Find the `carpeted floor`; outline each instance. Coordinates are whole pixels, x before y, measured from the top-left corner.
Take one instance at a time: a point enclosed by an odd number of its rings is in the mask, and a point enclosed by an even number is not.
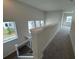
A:
[[[57,34],[55,37],[48,46],[45,50],[44,53],[43,59],[75,59],[74,53],[72,47],[69,34],[69,29],[67,28],[62,28]]]
[[[44,55],[42,59],[75,59],[75,58],[72,47],[69,34],[69,30],[70,29],[64,28],[60,30],[55,37],[48,46],[44,52]],[[16,54],[13,54],[11,55],[4,59],[20,59],[16,57]]]

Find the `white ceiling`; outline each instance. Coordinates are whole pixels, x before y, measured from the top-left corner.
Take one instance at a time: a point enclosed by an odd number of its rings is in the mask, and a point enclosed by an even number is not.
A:
[[[27,4],[35,8],[37,8],[44,11],[50,11],[61,10],[65,10],[72,9],[74,5],[74,2],[69,0],[19,0],[19,1]]]

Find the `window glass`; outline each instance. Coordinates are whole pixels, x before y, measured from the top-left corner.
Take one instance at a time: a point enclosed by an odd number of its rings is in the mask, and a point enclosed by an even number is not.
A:
[[[17,38],[17,34],[16,29],[15,22],[3,22],[3,41],[6,42],[4,41],[9,41],[13,39],[16,39]]]
[[[28,25],[29,33],[31,33],[30,29],[36,28],[35,27],[34,21],[28,21]]]
[[[44,26],[44,20],[41,20],[41,26]]]
[[[40,27],[41,24],[40,21],[35,21],[36,23],[36,27]]]
[[[44,20],[35,20],[31,21],[28,21],[28,32],[31,33],[30,29],[31,29],[44,26]]]
[[[67,22],[71,22],[72,18],[72,16],[67,16],[66,21]]]

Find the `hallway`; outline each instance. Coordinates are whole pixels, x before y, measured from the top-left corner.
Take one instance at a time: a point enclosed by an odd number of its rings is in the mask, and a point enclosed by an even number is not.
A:
[[[55,37],[48,46],[44,52],[44,54],[43,59],[75,59],[74,54],[71,43],[70,39],[69,32],[68,28],[62,28],[57,34]]]

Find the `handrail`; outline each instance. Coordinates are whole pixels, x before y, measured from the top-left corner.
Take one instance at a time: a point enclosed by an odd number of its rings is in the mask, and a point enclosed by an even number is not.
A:
[[[59,24],[54,24],[56,25],[50,25],[40,28],[33,29],[31,30],[32,36],[32,47],[34,58],[35,59],[41,59],[43,55],[43,52],[44,50],[51,41],[56,34],[59,29]]]

